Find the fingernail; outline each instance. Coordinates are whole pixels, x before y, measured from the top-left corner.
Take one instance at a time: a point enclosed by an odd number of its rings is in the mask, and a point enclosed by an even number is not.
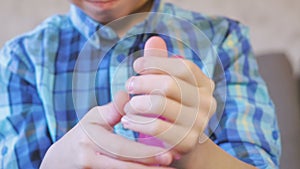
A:
[[[171,159],[170,155],[166,154],[161,154],[163,155],[160,155],[156,157],[160,164],[165,165],[169,165],[170,164],[172,159]]]
[[[175,154],[174,157],[175,160],[180,160],[181,159],[181,155],[179,154]]]
[[[127,88],[128,92],[131,93],[133,92],[134,88],[134,81],[135,77],[133,77],[135,76],[131,77],[128,83]]]
[[[123,118],[122,116],[121,122],[123,125],[123,126],[125,129],[128,128],[129,124],[130,123],[128,119],[124,116]]]

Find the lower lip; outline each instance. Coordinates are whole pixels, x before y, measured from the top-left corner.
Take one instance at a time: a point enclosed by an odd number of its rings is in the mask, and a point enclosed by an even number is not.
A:
[[[102,1],[92,0],[87,0],[87,2],[92,3],[98,6],[105,6],[110,5],[116,2],[117,0]]]

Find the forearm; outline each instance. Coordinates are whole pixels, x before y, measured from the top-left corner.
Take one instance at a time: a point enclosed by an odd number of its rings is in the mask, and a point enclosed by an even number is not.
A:
[[[249,165],[241,161],[227,153],[213,142],[210,139],[205,142],[201,144],[198,144],[193,151],[183,156],[182,159],[173,163],[172,166],[182,169],[242,169],[240,168],[247,169],[254,169],[255,167]]]

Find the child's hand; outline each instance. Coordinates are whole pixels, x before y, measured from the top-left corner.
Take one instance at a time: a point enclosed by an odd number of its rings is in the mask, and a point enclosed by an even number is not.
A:
[[[164,151],[162,148],[149,146],[129,140],[117,135],[112,132],[112,127],[121,120],[121,112],[125,104],[128,100],[128,94],[122,93],[118,93],[113,103],[91,109],[75,127],[74,127],[57,142],[50,147],[45,156],[41,165],[41,168],[53,168],[57,169],[62,168],[97,168],[101,169],[120,168],[143,169],[168,169],[168,167],[156,167],[150,165],[159,164],[166,166],[172,162],[172,155],[169,153],[161,154],[158,156],[154,156]]]
[[[168,58],[168,53],[164,41],[158,37],[154,37],[147,41],[145,48],[145,57],[138,58],[134,64],[134,69],[140,76],[131,77],[126,84],[127,89],[130,94],[139,94],[131,99],[125,106],[124,110],[127,115],[122,118],[122,122],[125,127],[134,131],[154,136],[162,140],[170,146],[176,151],[180,153],[186,153],[194,148],[203,132],[210,118],[216,109],[216,102],[213,96],[214,84],[193,62],[187,60],[175,58]],[[164,117],[162,118],[154,118],[153,115],[157,117]]]

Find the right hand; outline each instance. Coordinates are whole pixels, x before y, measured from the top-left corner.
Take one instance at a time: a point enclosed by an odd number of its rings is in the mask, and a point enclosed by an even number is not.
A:
[[[76,126],[75,126],[58,141],[49,148],[43,160],[40,168],[44,169],[49,168],[63,169],[72,168],[122,169],[124,168],[137,169],[168,169],[168,167],[159,167],[157,164],[161,166],[168,166],[173,160],[172,154],[161,148],[146,145],[126,139],[121,136],[117,135],[112,132],[113,126],[119,122],[122,117],[124,104],[125,105],[129,100],[128,94],[124,92],[119,92],[116,96],[114,102],[103,106],[95,107],[88,112]],[[111,152],[106,151],[103,149],[111,150]]]

